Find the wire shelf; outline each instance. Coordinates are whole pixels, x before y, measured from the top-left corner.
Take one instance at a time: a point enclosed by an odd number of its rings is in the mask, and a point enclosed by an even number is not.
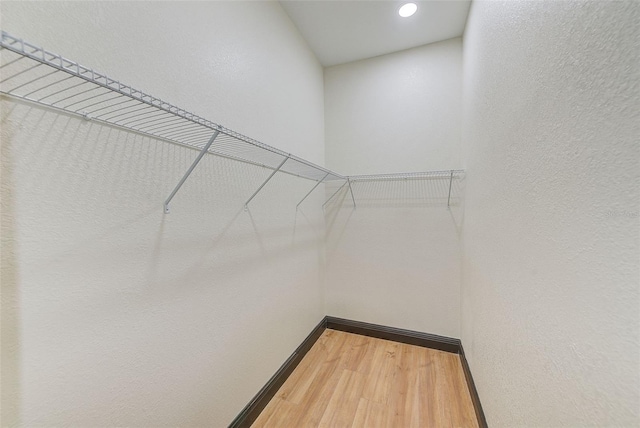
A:
[[[248,204],[278,171],[317,182],[299,203],[298,207],[320,183],[338,180],[344,181],[343,186],[348,188],[355,206],[351,182],[364,181],[397,180],[441,178],[458,178],[464,171],[454,170],[408,173],[344,176],[306,160],[246,136],[122,83],[103,74],[2,31],[0,40],[0,94],[42,105],[55,110],[164,141],[192,148],[201,152],[165,202],[165,212],[169,212],[169,203],[206,153],[274,170],[245,204],[245,209]]]
[[[29,43],[2,31],[0,41],[2,52],[0,67],[0,93],[80,116],[90,120],[114,126],[155,138],[201,150],[206,146],[214,132],[219,131],[217,137],[208,149],[209,153],[243,162],[276,170],[283,160],[288,159],[279,171],[312,180],[347,180],[343,176],[306,160],[243,135],[134,88],[61,56]]]
[[[351,200],[356,207],[356,200],[360,200],[364,197],[366,204],[366,199],[371,200],[374,192],[389,190],[389,186],[393,186],[392,182],[411,182],[421,187],[414,187],[414,190],[425,189],[422,182],[427,182],[429,187],[428,199],[434,199],[434,195],[439,193],[441,189],[444,193],[436,197],[445,201],[449,208],[452,204],[452,199],[456,199],[456,191],[453,189],[459,188],[459,184],[464,177],[465,170],[447,170],[403,173],[393,173],[362,175],[353,175],[347,176],[347,181],[337,188],[326,201],[323,207],[327,205],[341,191],[345,191],[351,193]],[[351,185],[361,184],[356,190],[365,190],[366,195],[361,192],[354,192]],[[421,197],[415,195],[415,199],[420,199]],[[376,184],[378,183],[388,183],[386,184]]]

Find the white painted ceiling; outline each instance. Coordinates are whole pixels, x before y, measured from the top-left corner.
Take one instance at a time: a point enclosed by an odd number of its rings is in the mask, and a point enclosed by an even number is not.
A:
[[[280,2],[324,67],[372,57],[461,36],[464,30],[470,5],[470,0],[429,1],[410,0],[402,1],[389,0],[383,1],[302,1],[280,1]],[[409,1],[418,4],[418,11],[411,17],[403,18],[398,15],[398,8]]]

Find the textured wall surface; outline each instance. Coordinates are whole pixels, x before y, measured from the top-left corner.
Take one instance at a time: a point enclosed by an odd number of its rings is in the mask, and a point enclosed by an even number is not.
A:
[[[627,427],[640,425],[639,309],[640,111],[640,2],[481,2],[473,3],[464,41],[464,133],[467,175],[463,238],[463,309],[462,338],[490,427],[582,427],[586,426]]]
[[[355,210],[350,195],[344,192],[326,208],[327,264],[325,282],[326,309],[329,315],[458,337],[460,324],[460,256],[459,239],[461,183],[455,182],[454,206],[447,210],[448,179],[367,183],[355,182],[353,186],[357,206]],[[459,38],[396,53],[325,69],[325,115],[327,166],[351,174],[437,170],[460,167],[462,46]],[[326,186],[327,199],[335,190],[335,186]]]
[[[319,279],[323,253],[322,191],[311,196],[296,214],[295,206],[314,182],[278,174],[244,213],[243,204],[271,171],[207,155],[174,200],[171,215],[163,215],[162,203],[195,157],[196,152],[12,100],[2,98],[2,425],[45,426],[226,426],[292,352],[324,314]],[[3,29],[234,129],[317,162],[323,162],[323,71],[277,2],[148,3],[144,2],[1,3]]]
[[[277,2],[155,3],[1,2],[2,28],[234,129],[317,162],[323,162],[326,113],[327,166],[349,174],[467,167],[467,178],[455,186],[453,207],[447,211],[443,182],[354,183],[357,210],[344,191],[320,213],[323,191],[316,191],[296,213],[295,205],[314,183],[278,174],[244,213],[242,205],[270,171],[207,156],[172,203],[172,214],[164,216],[161,204],[195,156],[195,152],[2,97],[1,231],[2,425],[45,426],[225,426],[267,380],[324,314],[462,337],[490,426],[638,426],[640,393],[639,145],[639,7],[637,2],[478,2],[473,4],[462,53],[459,39],[329,69],[323,71]],[[461,207],[463,186],[467,195],[463,220]],[[460,125],[464,117],[461,161]]]
[[[325,95],[326,160],[329,167],[344,174],[371,174],[460,168],[461,111],[462,107],[462,44],[460,38],[449,40],[374,58],[326,68],[324,73]]]

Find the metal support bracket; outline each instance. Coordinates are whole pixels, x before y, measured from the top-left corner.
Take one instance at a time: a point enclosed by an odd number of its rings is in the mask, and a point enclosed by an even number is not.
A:
[[[450,179],[448,197],[448,201],[447,206],[450,207],[451,192],[452,188],[452,183],[454,171],[452,170],[451,169],[450,175]]]
[[[326,200],[322,206],[323,209],[327,203],[332,199],[333,199],[334,196],[338,194],[343,187],[347,184],[347,181],[344,182],[346,183],[344,183]]]
[[[289,155],[285,157],[285,158],[280,164],[269,176],[262,184],[246,202],[244,206],[245,211],[248,210],[248,205],[251,201],[261,190],[271,179],[282,167],[285,163],[290,157],[290,155]]]
[[[321,180],[316,183],[313,187],[303,198],[296,206],[296,210],[302,202],[321,184],[326,178],[329,174],[328,172]]]
[[[200,152],[185,174],[171,193],[164,203],[164,211],[166,215],[170,212],[169,208],[169,204],[173,198],[182,186],[193,171],[204,156],[208,151],[210,147],[220,132],[219,130],[216,130],[207,143]]]
[[[349,187],[352,198],[353,203],[355,209],[356,205],[354,195],[352,189],[351,182],[349,177],[347,180]]]

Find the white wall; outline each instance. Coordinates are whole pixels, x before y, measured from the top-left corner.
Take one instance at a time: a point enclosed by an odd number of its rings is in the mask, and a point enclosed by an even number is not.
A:
[[[461,337],[491,426],[637,426],[639,377],[639,167],[638,4],[630,2],[476,2],[472,9],[464,46],[464,163],[460,151],[462,96],[461,44],[458,39],[328,69],[323,71],[277,3],[214,2],[202,3],[1,3],[2,28],[234,129],[317,162],[322,162],[325,113],[328,167],[351,174],[467,167],[462,280],[462,327],[460,331],[460,248],[462,183],[456,183],[452,210],[445,209],[443,181],[354,183],[357,210],[343,191],[321,216],[322,191],[313,194],[296,214],[294,205],[314,183],[279,174],[244,213],[241,205],[270,172],[208,156],[176,197],[169,217],[162,214],[162,202],[194,158],[195,152],[2,98],[2,424],[43,425],[224,426],[234,417],[326,312],[332,315]],[[319,286],[326,229],[326,297]]]
[[[461,109],[462,105],[462,40],[458,38],[374,58],[326,68],[324,73],[325,91],[326,162],[329,167],[343,174],[370,174],[460,168]]]
[[[271,171],[210,156],[206,157],[173,201],[171,215],[163,215],[162,203],[195,157],[196,152],[5,98],[2,102],[2,425],[50,426],[226,426],[324,316],[319,278],[323,252],[323,224],[321,191],[309,198],[296,215],[295,204],[314,183],[278,174],[244,213],[241,206]],[[277,2],[216,2],[20,3],[2,2],[2,26],[5,30],[241,132],[317,162],[323,162],[323,70]]]
[[[640,422],[640,354],[639,245],[640,73],[640,2],[482,2],[473,2],[464,40],[464,137],[467,177],[463,240],[463,342],[490,427],[532,427],[637,426]]]
[[[448,179],[443,179],[380,182],[354,182],[353,189],[357,205],[354,209],[350,194],[344,190],[326,207],[326,266],[325,289],[326,308],[328,315],[459,338],[460,314],[460,261],[459,226],[461,222],[460,202],[461,196],[460,183],[455,183],[451,209],[447,209]],[[338,187],[328,184],[326,198]]]
[[[357,208],[353,208],[352,197],[343,191],[326,209],[327,265],[325,283],[326,308],[329,315],[457,337],[460,324],[460,255],[458,228],[461,221],[460,205],[462,185],[455,181],[452,209],[447,210],[448,178],[422,181],[378,182],[354,182],[353,187]],[[352,174],[419,171],[458,168],[460,164],[460,131],[462,92],[462,39],[454,39],[401,52],[332,67],[325,69],[325,117],[327,166],[337,171]],[[337,189],[335,184],[326,187],[327,198]]]

